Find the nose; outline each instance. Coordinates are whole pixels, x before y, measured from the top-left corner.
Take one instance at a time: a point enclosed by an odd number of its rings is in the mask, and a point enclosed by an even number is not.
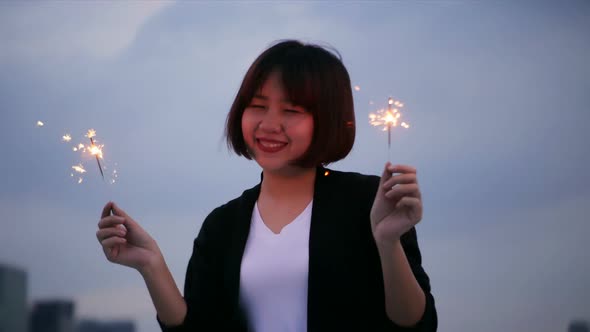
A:
[[[279,112],[273,109],[269,109],[260,120],[258,127],[261,130],[272,133],[278,133],[284,130],[281,117]]]

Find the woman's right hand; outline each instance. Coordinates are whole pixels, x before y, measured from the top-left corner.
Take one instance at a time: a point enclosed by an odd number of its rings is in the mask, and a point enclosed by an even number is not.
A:
[[[115,263],[134,268],[141,273],[152,265],[157,264],[159,260],[163,260],[162,255],[154,239],[135,221],[114,203],[109,201],[103,209],[96,234],[98,240],[102,246],[105,255],[109,261]]]

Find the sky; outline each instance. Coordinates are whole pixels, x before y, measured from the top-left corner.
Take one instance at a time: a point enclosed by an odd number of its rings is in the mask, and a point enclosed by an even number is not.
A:
[[[439,316],[439,331],[566,331],[570,320],[590,320],[590,261],[585,257],[590,248],[590,176],[589,132],[590,76],[590,5],[587,1],[539,2],[519,1],[349,2],[133,2],[1,1],[0,14],[0,262],[27,270],[29,302],[58,298],[75,299],[77,317],[106,319],[133,318],[141,332],[158,332],[154,308],[138,272],[106,261],[95,235],[102,206],[110,200],[117,202],[156,239],[181,290],[193,241],[206,214],[259,182],[260,167],[227,151],[223,138],[224,120],[246,70],[258,54],[276,40],[291,38],[336,47],[358,91],[354,91],[357,131],[354,149],[345,160],[332,164],[330,168],[378,175],[390,154],[392,162],[416,166],[424,203],[424,217],[417,227],[424,268],[430,276]],[[387,148],[387,134],[368,124],[368,114],[387,102],[389,95],[404,102],[403,119],[410,123],[410,129],[393,128],[391,152]],[[72,151],[74,143],[88,143],[85,134],[92,127],[103,147],[107,177],[115,168],[119,176],[113,185],[102,181],[95,161]],[[71,166],[82,162],[87,171],[81,184],[71,175]],[[67,132],[73,141],[61,142]]]

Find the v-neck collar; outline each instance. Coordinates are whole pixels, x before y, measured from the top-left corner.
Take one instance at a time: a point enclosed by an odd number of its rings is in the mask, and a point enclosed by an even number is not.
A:
[[[321,321],[321,301],[317,301],[317,298],[323,297],[322,284],[325,280],[335,273],[326,262],[330,261],[331,243],[324,240],[328,239],[337,225],[333,225],[334,219],[329,214],[331,210],[338,209],[338,202],[331,199],[330,190],[330,171],[323,167],[317,167],[316,172],[309,239],[308,292],[308,332],[312,332],[310,321]],[[230,301],[236,309],[239,308],[239,291],[241,262],[250,229],[253,210],[260,193],[261,183],[243,192],[237,208],[233,217],[236,223],[230,237],[224,276]],[[239,314],[243,317],[243,311]]]
[[[279,239],[285,237],[289,230],[295,227],[298,227],[301,222],[303,217],[309,210],[313,205],[313,198],[303,210],[288,223],[284,225],[279,233],[274,233],[268,226],[262,217],[256,201],[253,210],[253,222],[255,222],[257,227],[264,236],[266,238],[274,238]]]

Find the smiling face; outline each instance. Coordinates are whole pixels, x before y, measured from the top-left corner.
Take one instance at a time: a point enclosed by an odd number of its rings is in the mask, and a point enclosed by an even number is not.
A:
[[[226,120],[225,135],[228,146],[238,155],[250,159],[256,159],[263,169],[280,169],[285,165],[294,170],[310,169],[340,160],[347,156],[353,147],[355,135],[355,120],[351,85],[348,73],[337,54],[320,46],[288,40],[278,43],[267,49],[257,57],[248,70],[232,104]]]
[[[266,171],[282,173],[296,170],[301,167],[293,165],[293,161],[301,157],[310,147],[313,135],[314,123],[312,114],[302,107],[292,104],[284,91],[280,73],[275,71],[270,73],[266,80],[245,109],[243,113],[241,122],[243,137],[250,153],[261,167]]]

